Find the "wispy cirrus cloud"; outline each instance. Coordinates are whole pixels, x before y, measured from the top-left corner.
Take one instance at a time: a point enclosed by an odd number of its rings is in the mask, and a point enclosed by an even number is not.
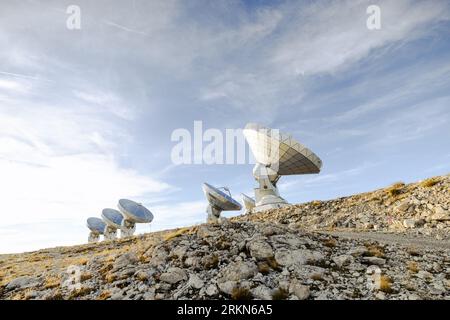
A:
[[[5,193],[9,210],[16,213],[0,223],[7,237],[9,243],[27,234],[42,246],[84,242],[87,232],[83,225],[87,215],[98,215],[102,206],[114,207],[118,197],[132,197],[147,205],[156,214],[152,229],[180,226],[204,220],[205,205],[200,186],[205,181],[232,186],[234,195],[254,187],[250,166],[175,166],[170,163],[171,131],[180,127],[192,130],[193,120],[203,120],[206,128],[242,128],[246,122],[262,122],[289,132],[323,157],[324,169],[320,176],[283,177],[279,185],[292,202],[315,198],[325,198],[370,189],[393,179],[417,177],[424,166],[442,170],[442,145],[447,135],[449,78],[445,43],[448,39],[449,7],[447,1],[377,1],[382,13],[382,30],[370,31],[366,29],[367,1],[280,1],[275,3],[234,1],[223,2],[197,1],[77,1],[82,13],[82,30],[70,31],[64,26],[67,18],[65,1],[3,2],[0,7],[0,169],[5,178],[0,184],[0,191]],[[428,151],[418,155],[414,153],[415,147]],[[34,230],[27,221],[41,224]],[[47,232],[46,237],[40,237],[40,227]],[[70,234],[62,238],[60,228]],[[148,226],[142,226],[139,231],[148,231]]]

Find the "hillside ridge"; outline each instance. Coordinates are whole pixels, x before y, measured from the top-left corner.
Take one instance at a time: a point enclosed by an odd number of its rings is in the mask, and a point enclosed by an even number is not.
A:
[[[410,184],[398,183],[386,188],[338,199],[305,203],[259,213],[252,213],[224,220],[221,224],[207,224],[139,235],[130,238],[76,246],[45,249],[33,252],[0,256],[0,299],[272,299],[450,299],[450,250],[446,247],[449,242],[450,220],[450,175],[445,175]]]

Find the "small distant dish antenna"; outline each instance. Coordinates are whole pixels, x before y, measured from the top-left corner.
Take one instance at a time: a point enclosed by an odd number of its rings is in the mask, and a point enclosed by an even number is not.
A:
[[[220,215],[222,211],[228,211],[241,210],[242,207],[241,204],[231,197],[231,193],[228,188],[225,187],[217,188],[207,183],[203,183],[203,191],[209,203],[207,210],[208,215],[207,220],[208,223],[220,222]]]
[[[280,196],[277,186],[277,183],[281,176],[286,175],[311,174],[319,173],[322,166],[322,160],[310,150],[295,140],[291,135],[279,133],[278,130],[271,129],[255,123],[248,123],[243,131],[244,135],[257,162],[253,169],[253,175],[259,185],[255,190],[255,206],[252,211],[255,212],[282,207],[288,205],[287,201]]]
[[[87,219],[87,226],[90,230],[88,241],[90,243],[94,243],[99,241],[100,237],[100,235],[103,235],[106,228],[106,224],[105,223],[102,219],[95,217],[91,217]]]
[[[121,224],[121,237],[128,237],[133,235],[136,229],[136,223],[150,223],[154,218],[152,213],[146,208],[142,204],[126,199],[120,199],[118,203],[118,207],[123,216],[123,220]]]
[[[247,195],[242,193],[241,196],[242,196],[242,200],[244,204],[244,206],[246,210],[245,214],[251,213],[255,206],[255,200]]]
[[[106,225],[105,231],[104,232],[104,236],[105,240],[112,240],[117,239],[117,230],[122,228],[121,227],[123,219],[123,215],[117,210],[108,208],[104,208],[102,212],[101,216]]]

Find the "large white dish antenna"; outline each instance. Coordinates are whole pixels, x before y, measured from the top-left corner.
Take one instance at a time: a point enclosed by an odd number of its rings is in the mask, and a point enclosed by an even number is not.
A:
[[[126,237],[130,236],[134,234],[136,228],[135,223],[150,223],[154,217],[152,213],[146,208],[142,204],[126,199],[120,199],[118,203],[118,207],[124,218],[121,225],[121,236]]]
[[[117,229],[120,229],[123,219],[123,215],[118,210],[107,208],[106,208],[102,210],[102,214],[101,215],[103,219],[106,224]]]
[[[280,177],[284,175],[311,174],[319,173],[322,166],[322,162],[320,158],[310,150],[300,143],[293,139],[292,135],[281,133],[277,130],[271,129],[255,123],[248,123],[243,131],[245,137],[257,162],[253,170],[253,175],[260,185],[255,190],[255,207],[251,210],[256,212],[285,206],[289,204],[280,196],[276,185]]]
[[[286,175],[309,174],[319,173],[322,166],[322,162],[320,158],[309,149],[297,141],[289,134],[281,133],[277,130],[271,129],[255,123],[248,123],[243,131],[243,133],[257,162],[267,167],[273,168],[279,176]]]
[[[102,215],[101,213],[102,218],[106,224],[106,228],[104,233],[105,239],[106,240],[113,240],[117,238],[117,229],[120,229],[122,224],[123,218],[122,214],[117,210],[108,208],[102,210]]]
[[[95,232],[99,234],[103,234],[104,230],[106,226],[105,222],[101,219],[96,217],[91,217],[87,219],[87,227],[93,232]]]
[[[87,219],[87,226],[90,230],[90,232],[88,240],[89,243],[98,242],[101,234],[102,235],[105,233],[106,225],[105,223],[101,218],[91,217]]]
[[[223,211],[228,211],[241,210],[242,206],[239,202],[232,198],[231,194],[228,188],[224,187],[220,188],[217,188],[205,182],[202,187],[204,193],[209,203],[207,209],[208,217],[207,222],[217,222],[220,218],[220,213]]]
[[[125,219],[131,220],[137,223],[150,223],[153,219],[153,214],[145,207],[141,204],[127,199],[120,199],[118,205],[120,212],[124,215]]]

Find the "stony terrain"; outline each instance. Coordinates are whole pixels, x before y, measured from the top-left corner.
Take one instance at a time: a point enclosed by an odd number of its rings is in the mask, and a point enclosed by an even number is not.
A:
[[[401,233],[412,236],[430,236],[436,239],[450,239],[450,175],[428,179],[417,183],[406,185],[400,182],[384,189],[329,201],[315,201],[308,203],[290,206],[285,208],[247,215],[237,219],[249,221],[272,221],[284,224],[291,224],[311,230],[371,231],[376,232]]]
[[[204,225],[136,236],[128,239],[69,247],[49,249],[29,253],[0,256],[0,298],[5,299],[408,299],[450,299],[450,252],[448,239],[449,177],[445,176],[430,181],[409,185],[399,185],[386,189],[342,199],[291,206],[280,210],[237,217],[219,224]],[[413,227],[407,224],[408,219],[415,221]]]

